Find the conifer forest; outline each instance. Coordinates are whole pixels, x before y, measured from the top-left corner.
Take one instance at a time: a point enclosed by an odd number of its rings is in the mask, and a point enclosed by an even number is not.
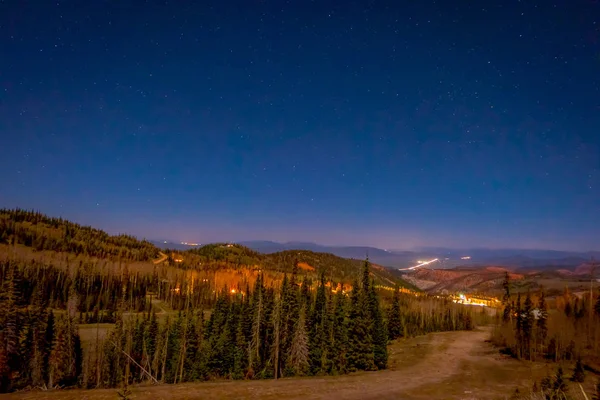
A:
[[[117,388],[141,382],[173,384],[183,382],[221,379],[242,380],[346,374],[355,371],[372,371],[386,369],[388,360],[388,343],[395,339],[420,335],[430,332],[472,329],[480,313],[472,308],[412,291],[399,279],[384,275],[368,261],[357,262],[311,253],[311,259],[297,259],[303,254],[281,254],[270,258],[240,247],[215,246],[178,253],[160,250],[150,243],[127,236],[110,236],[98,230],[24,210],[0,210],[0,279],[0,392],[26,389],[81,388]],[[221,269],[235,272],[236,280],[222,281],[201,273]],[[313,270],[300,267],[309,261],[318,267]],[[328,261],[317,266],[317,258]]]

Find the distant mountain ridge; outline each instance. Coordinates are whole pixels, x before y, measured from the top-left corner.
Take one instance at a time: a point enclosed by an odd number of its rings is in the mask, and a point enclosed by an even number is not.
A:
[[[242,241],[237,243],[259,252],[267,254],[291,250],[307,250],[324,253],[330,253],[340,257],[355,259],[363,259],[368,256],[372,262],[392,268],[406,268],[414,266],[420,261],[436,259],[440,260],[430,266],[434,268],[451,268],[459,266],[487,266],[491,265],[515,268],[557,268],[574,269],[582,264],[589,263],[592,258],[600,259],[600,251],[583,252],[531,249],[497,249],[477,248],[455,249],[440,247],[422,247],[411,250],[390,250],[367,246],[331,246],[308,242],[293,241],[289,242],[261,241]],[[153,241],[158,247],[185,250],[195,247],[178,243],[162,242]]]

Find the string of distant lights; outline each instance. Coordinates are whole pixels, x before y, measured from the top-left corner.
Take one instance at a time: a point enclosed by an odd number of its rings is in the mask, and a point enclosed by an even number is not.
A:
[[[413,270],[433,263],[438,262],[439,262],[443,264],[444,263],[437,258],[434,259],[426,261],[420,260],[417,261],[418,264],[414,266],[406,268],[402,268],[399,270]],[[472,258],[469,256],[465,256],[460,258],[462,260],[469,260]],[[448,261],[448,258],[444,259]]]
[[[401,269],[402,270],[413,270],[420,267],[431,264],[435,262],[438,262],[439,260],[440,259],[436,258],[428,261],[420,261],[422,260],[417,261],[419,264],[415,266],[407,268]]]

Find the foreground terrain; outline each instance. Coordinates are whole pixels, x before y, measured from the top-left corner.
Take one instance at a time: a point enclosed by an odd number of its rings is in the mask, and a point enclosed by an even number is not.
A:
[[[377,372],[366,372],[343,376],[316,378],[294,378],[274,380],[189,383],[174,385],[142,385],[131,387],[133,399],[151,398],[156,399],[216,399],[225,398],[248,399],[302,399],[306,398],[325,399],[337,398],[350,399],[506,399],[518,386],[523,394],[532,387],[534,379],[539,381],[543,376],[553,372],[553,367],[540,363],[525,363],[502,356],[486,341],[489,337],[489,329],[480,328],[474,331],[461,331],[438,333],[394,342],[390,347],[389,369]],[[36,399],[96,399],[101,400],[118,398],[116,389],[99,389],[95,390],[61,390],[49,392],[24,392],[5,395],[7,399],[17,400]],[[592,378],[583,386],[591,391]]]

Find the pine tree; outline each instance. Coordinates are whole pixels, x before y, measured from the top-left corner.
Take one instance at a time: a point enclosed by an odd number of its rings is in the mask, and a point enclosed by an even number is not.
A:
[[[505,278],[503,282],[504,295],[503,298],[502,303],[504,307],[503,314],[503,323],[507,323],[512,320],[512,311],[510,301],[510,278],[508,272],[505,272]]]
[[[287,361],[288,363],[288,368],[292,370],[295,375],[304,375],[308,372],[309,366],[309,358],[308,337],[306,331],[306,308],[304,305],[300,311],[299,318],[294,331],[289,356]]]
[[[50,354],[49,365],[49,382],[48,386],[51,388],[61,385],[69,378],[70,349],[68,347],[68,338],[69,332],[66,325],[65,318],[63,318],[56,324],[52,350]]]
[[[531,359],[531,348],[532,330],[534,321],[534,317],[532,313],[533,309],[533,304],[529,292],[528,292],[525,300],[522,312],[523,315],[521,320],[522,330],[521,341],[522,339],[522,356],[528,359]]]
[[[244,324],[243,318],[240,318],[244,315],[242,314],[239,319],[236,334],[236,344],[234,358],[234,362],[232,374],[233,379],[243,379],[245,372],[245,368],[247,357],[246,351],[247,347],[247,344],[243,330]]]
[[[380,304],[373,281],[371,284],[369,294],[369,302],[371,317],[371,321],[373,344],[374,364],[379,369],[385,369],[387,365],[388,354],[387,353],[387,348],[388,336],[387,331],[380,308]]]
[[[521,358],[523,354],[523,346],[522,327],[523,319],[522,315],[521,302],[521,297],[519,292],[517,299],[517,302],[515,308],[517,314],[516,319],[515,334],[517,350],[516,351],[517,358]]]
[[[285,368],[285,360],[291,339],[291,335],[288,329],[288,323],[290,316],[290,299],[291,285],[286,274],[284,274],[280,291],[280,310],[279,342],[278,361],[276,367],[282,376]]]
[[[547,325],[548,313],[546,304],[545,299],[545,295],[544,291],[541,291],[538,307],[539,313],[538,318],[536,322],[536,333],[538,344],[543,348],[545,348],[545,344],[547,336]]]
[[[309,350],[310,370],[312,374],[320,374],[324,371],[325,346],[326,342],[324,325],[326,313],[325,276],[321,274],[319,281],[314,305],[312,309],[309,326]]]
[[[281,293],[282,309],[281,345],[280,356],[280,371],[283,371],[283,375],[287,375],[287,358],[289,354],[293,337],[294,329],[298,322],[299,314],[299,297],[297,277],[297,273],[298,269],[297,262],[295,262],[291,278],[288,283],[287,276],[284,276],[284,280]]]
[[[310,307],[311,300],[310,287],[310,282],[306,276],[305,275],[301,284],[300,295],[300,307],[305,306],[308,314],[308,311]]]
[[[273,328],[273,335],[274,339],[272,347],[272,363],[274,367],[273,375],[275,379],[278,379],[280,375],[280,371],[281,337],[282,324],[281,305],[282,301],[280,300],[276,302],[272,318]]]
[[[149,322],[144,325],[144,353],[148,363],[149,364],[153,358],[156,351],[159,328],[156,316],[156,313],[152,310]]]
[[[335,307],[333,321],[333,334],[332,357],[334,357],[334,363],[333,368],[335,372],[346,373],[347,362],[346,357],[348,342],[348,334],[346,316],[346,297],[341,289],[336,295]]]
[[[362,277],[362,283],[361,287],[364,293],[366,294],[370,292],[370,281],[371,283],[370,274],[370,263],[367,256],[367,258],[363,264]]]
[[[55,323],[54,315],[52,309],[48,314],[46,323],[45,327],[44,342],[43,341],[44,346],[43,369],[44,374],[43,378],[45,382],[48,382],[49,376],[49,369],[50,357],[52,349],[53,341],[54,337]]]
[[[369,314],[369,304],[367,296],[357,282],[355,282],[352,290],[351,303],[349,317],[349,338],[347,358],[348,364],[348,370],[352,371],[359,370],[374,370],[374,365],[373,342],[371,334],[371,328]]]
[[[202,331],[201,329],[203,321],[196,315],[194,315],[190,318],[188,318],[188,323],[186,343],[186,354],[184,368],[184,381],[191,381],[200,379],[201,377],[198,373],[198,365],[201,357],[202,335]]]
[[[2,326],[2,342],[0,345],[4,347],[3,351],[5,355],[8,370],[14,369],[19,364],[19,334],[17,301],[20,296],[17,283],[17,279],[14,266],[9,263],[7,272],[0,288],[0,326]]]
[[[323,325],[323,330],[324,334],[323,339],[323,349],[324,349],[322,358],[323,370],[324,373],[329,375],[336,371],[336,348],[334,338],[335,308],[334,297],[328,290]],[[331,287],[335,287],[333,283],[332,283]]]
[[[14,382],[19,386],[24,386],[30,383],[31,379],[31,372],[30,367],[32,363],[31,355],[32,357],[31,349],[33,345],[33,325],[28,321],[22,321],[19,331],[18,342],[18,363],[16,364],[14,369],[19,372],[18,381]]]
[[[254,371],[260,370],[262,366],[261,351],[261,346],[263,338],[261,335],[265,317],[264,294],[260,275],[259,275],[253,295],[253,318],[249,358],[249,367]]]
[[[45,383],[44,359],[46,358],[46,345],[45,341],[46,321],[47,317],[41,292],[37,287],[33,296],[32,306],[29,316],[29,324],[32,328],[31,337],[31,347],[25,350],[31,353],[30,364],[28,367],[31,377],[31,382],[34,387],[42,387]]]
[[[396,287],[393,296],[391,308],[389,312],[388,323],[388,336],[391,341],[398,338],[402,335],[403,331],[401,318],[400,303],[400,298],[399,289],[400,288]]]
[[[571,376],[571,381],[578,382],[584,382],[585,378],[585,373],[582,362],[580,357],[578,357],[574,368],[572,378]]]

